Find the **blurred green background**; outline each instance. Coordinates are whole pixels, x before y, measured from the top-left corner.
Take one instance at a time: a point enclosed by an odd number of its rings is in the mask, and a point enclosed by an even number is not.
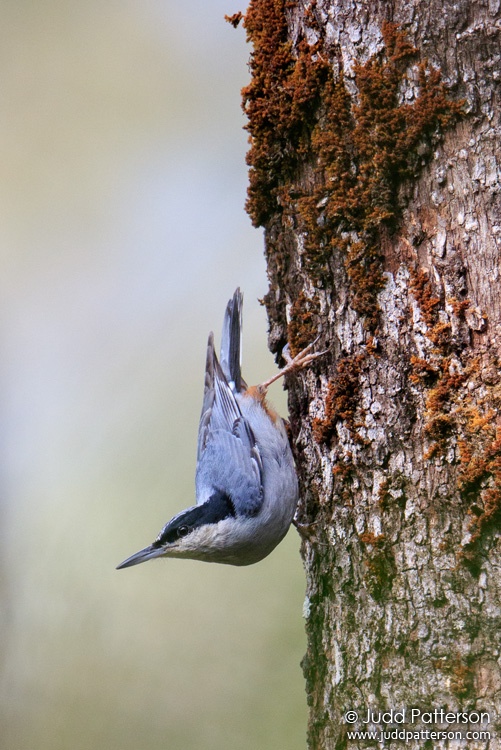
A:
[[[234,0],[128,0],[114,1],[6,0],[0,3],[0,98],[1,398],[2,436],[1,485],[0,746],[6,750],[186,749],[303,749],[307,708],[299,662],[305,648],[301,614],[304,584],[297,534],[291,532],[274,554],[256,566],[241,569],[183,561],[157,561],[118,572],[113,567],[125,557],[151,542],[170,515],[193,503],[196,434],[201,403],[206,338],[211,327],[219,334],[225,304],[238,284],[244,289],[244,374],[255,383],[276,371],[266,347],[266,319],[257,299],[267,291],[261,232],[253,229],[244,211],[247,141],[239,94],[249,78],[244,30],[234,30],[222,17],[246,8]],[[286,402],[278,385],[271,397],[283,412]]]

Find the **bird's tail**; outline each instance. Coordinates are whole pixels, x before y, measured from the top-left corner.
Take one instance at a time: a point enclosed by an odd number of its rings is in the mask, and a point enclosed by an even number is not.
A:
[[[225,313],[222,332],[220,359],[221,367],[228,382],[234,391],[238,393],[242,388],[241,365],[241,344],[242,322],[242,312],[243,296],[239,288],[237,288],[232,298],[228,303]]]

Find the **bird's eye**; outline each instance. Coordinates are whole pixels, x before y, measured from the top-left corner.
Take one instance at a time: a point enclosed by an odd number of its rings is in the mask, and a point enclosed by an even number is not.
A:
[[[186,525],[183,525],[179,527],[177,531],[178,537],[183,537],[187,535],[190,531],[190,527]]]

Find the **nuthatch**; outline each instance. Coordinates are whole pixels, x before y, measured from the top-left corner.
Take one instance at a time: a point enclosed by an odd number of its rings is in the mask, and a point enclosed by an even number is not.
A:
[[[242,294],[238,288],[227,306],[223,324],[220,364],[215,353],[213,335],[209,334],[206,363],[204,397],[199,427],[196,475],[196,505],[180,512],[169,521],[152,544],[123,561],[117,568],[124,568],[158,557],[176,557],[236,565],[249,565],[266,557],[284,537],[293,519],[298,499],[298,482],[293,458],[284,422],[266,403],[265,396],[270,384],[292,370],[302,367],[320,355],[310,353],[313,344],[288,361],[286,367],[261,385],[248,388],[241,375]]]

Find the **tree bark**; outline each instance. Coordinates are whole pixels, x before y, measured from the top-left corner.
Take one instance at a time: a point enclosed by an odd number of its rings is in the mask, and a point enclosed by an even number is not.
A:
[[[384,747],[402,747],[402,737],[390,732],[409,731],[405,748],[495,748],[501,741],[500,555],[498,533],[501,514],[501,392],[500,167],[500,0],[452,1],[252,0],[244,20],[252,50],[250,83],[243,93],[251,142],[248,210],[255,224],[264,227],[270,287],[265,300],[270,322],[269,346],[278,356],[287,341],[293,354],[318,336],[317,348],[328,352],[308,368],[288,379],[291,426],[301,488],[299,519],[310,530],[302,548],[307,580],[305,611],[308,646],[303,664],[310,714],[308,740],[311,749],[364,748],[376,742],[348,736],[353,730],[387,732]],[[490,738],[466,738],[466,731],[490,732]],[[444,722],[441,711],[460,714],[457,721]],[[348,722],[347,711],[357,711],[358,721]]]

